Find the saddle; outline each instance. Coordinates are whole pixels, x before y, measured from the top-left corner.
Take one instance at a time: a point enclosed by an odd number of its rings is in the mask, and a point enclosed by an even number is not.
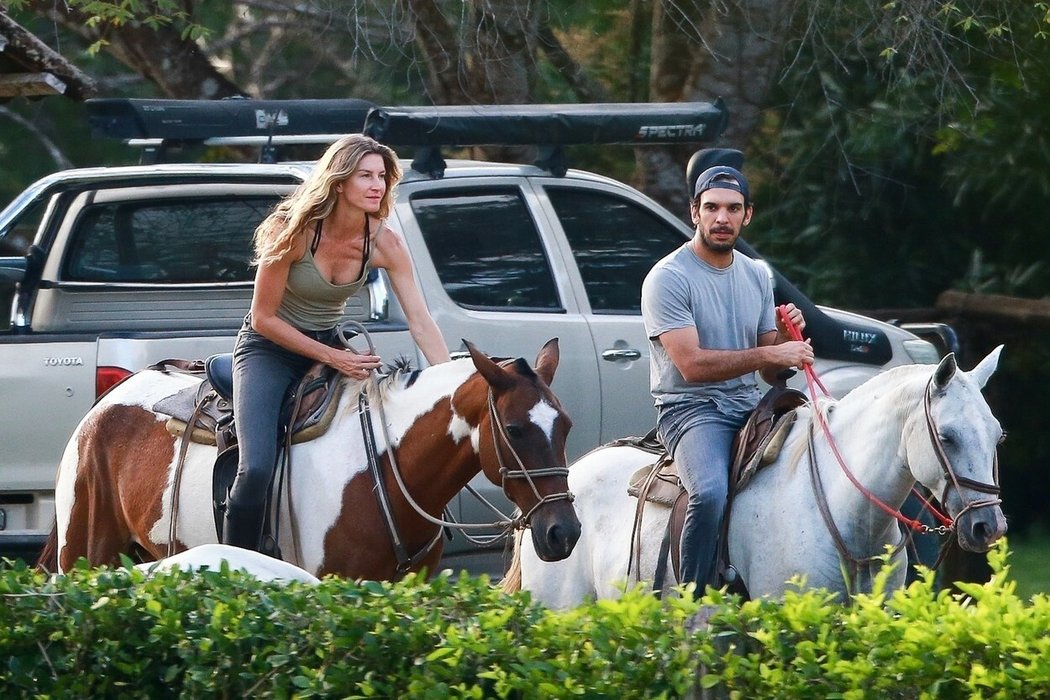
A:
[[[170,433],[182,440],[176,473],[180,474],[189,442],[217,446],[217,455],[213,473],[212,495],[217,537],[222,542],[223,517],[228,492],[236,475],[238,452],[232,397],[233,375],[233,353],[223,353],[202,360],[165,359],[146,368],[166,372],[177,372],[200,376],[201,381],[155,403],[152,410],[168,417],[166,427]],[[278,437],[279,443],[285,447],[314,439],[324,434],[330,425],[345,385],[338,371],[322,363],[317,363],[309,369],[295,389],[286,398],[282,409]],[[264,542],[274,530],[268,516],[264,521]],[[267,502],[272,504],[275,479],[271,481]],[[279,451],[278,462],[284,456]]]
[[[735,494],[744,488],[758,471],[776,460],[796,417],[795,409],[807,402],[806,396],[800,391],[784,386],[771,388],[763,397],[735,438],[730,468],[728,500],[722,525],[716,570],[725,582],[733,584],[726,542],[731,507]],[[657,455],[656,461],[637,470],[629,479],[628,494],[638,499],[632,536],[631,561],[637,572],[640,561],[640,531],[643,511],[648,503],[672,509],[661,547],[653,589],[658,592],[662,591],[668,558],[676,579],[680,580],[680,543],[684,524],[687,498],[674,461],[660,442],[655,429],[643,438],[630,437],[615,441],[609,445],[629,445]],[[736,581],[736,590],[746,596],[742,582]]]
[[[189,430],[189,439],[195,443],[218,446],[220,452],[236,443],[236,434],[233,424],[232,384],[232,353],[212,355],[204,361],[194,360],[167,359],[152,365],[148,369],[180,372],[201,375],[202,382],[197,386],[189,386],[173,395],[160,400],[153,406],[153,410],[168,417],[166,425],[169,432],[181,438]],[[295,390],[286,398],[281,417],[282,432],[290,427],[292,443],[307,442],[325,433],[329,426],[344,385],[337,370],[318,362],[309,369]]]

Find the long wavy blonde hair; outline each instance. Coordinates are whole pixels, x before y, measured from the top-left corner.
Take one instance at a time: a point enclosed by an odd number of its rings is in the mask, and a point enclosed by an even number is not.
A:
[[[383,219],[389,215],[394,199],[395,187],[403,175],[396,155],[392,149],[364,135],[352,134],[341,138],[332,144],[317,162],[310,176],[290,195],[280,202],[255,230],[254,239],[255,265],[279,260],[291,250],[299,236],[309,229],[312,223],[331,215],[337,200],[335,186],[349,178],[366,155],[377,154],[384,159],[386,189],[376,216]]]

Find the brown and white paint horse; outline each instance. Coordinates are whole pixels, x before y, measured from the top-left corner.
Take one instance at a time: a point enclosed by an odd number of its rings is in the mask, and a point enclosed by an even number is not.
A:
[[[436,544],[407,570],[435,569],[443,548],[434,519],[475,474],[482,470],[524,514],[517,524],[530,526],[536,550],[553,561],[569,555],[581,531],[567,487],[565,445],[571,422],[550,387],[560,357],[556,338],[541,348],[533,370],[524,359],[496,363],[468,343],[469,357],[415,371],[400,369],[368,386],[375,446],[400,539],[409,554],[424,552],[436,538]],[[152,410],[157,401],[199,380],[191,375],[143,370],[112,390],[83,418],[66,447],[56,483],[56,526],[38,564],[51,571],[67,571],[82,556],[93,565],[117,564],[122,553],[148,560],[216,541],[211,494],[215,447],[190,444],[180,479],[175,477],[181,442],[165,428],[166,417]],[[285,559],[313,574],[389,581],[403,574],[372,483],[358,406],[359,383],[344,390],[330,428],[317,439],[292,446],[287,496],[279,515],[279,544]],[[429,516],[416,512],[391,473],[391,452],[410,496]],[[178,512],[172,529],[173,503]]]

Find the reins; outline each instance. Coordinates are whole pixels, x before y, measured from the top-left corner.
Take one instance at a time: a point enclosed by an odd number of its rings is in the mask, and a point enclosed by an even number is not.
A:
[[[404,479],[390,437],[383,402],[378,400],[376,407],[380,426],[387,449],[391,471],[405,500],[421,518],[439,527],[434,537],[423,549],[410,557],[404,547],[383,482],[372,422],[368,391],[363,390],[359,397],[359,408],[370,471],[376,486],[375,492],[398,558],[398,571],[403,573],[423,559],[439,541],[443,527],[459,530],[468,540],[477,544],[487,544],[506,536],[513,530],[528,527],[533,515],[543,504],[560,500],[573,500],[569,490],[541,497],[533,479],[568,475],[568,467],[549,467],[531,470],[525,468],[520,456],[511,443],[504,424],[497,410],[493,392],[489,387],[487,401],[494,451],[500,470],[504,494],[508,479],[526,479],[538,501],[529,511],[515,518],[507,516],[468,485],[466,489],[499,516],[499,520],[489,523],[463,523],[430,515],[412,496]],[[374,353],[374,346],[366,328],[358,322],[346,321],[340,329],[339,336],[346,346],[350,347],[342,328],[355,325],[368,344],[370,352]],[[470,537],[467,530],[495,529],[500,532],[486,537]],[[379,397],[378,381],[374,372],[369,375],[369,389]],[[519,469],[508,468],[500,445],[508,451]]]
[[[816,385],[830,398],[830,394],[820,381],[812,366],[807,364],[803,367],[810,394],[812,411],[840,468],[849,480],[867,500],[914,533],[944,535],[955,531],[955,520],[966,512],[979,508],[999,505],[998,466],[997,455],[993,454],[993,484],[985,484],[957,475],[945,451],[932,416],[931,403],[934,381],[932,376],[924,390],[923,403],[925,420],[932,447],[946,479],[945,488],[940,500],[943,508],[950,487],[954,485],[960,496],[962,486],[995,496],[995,498],[967,501],[954,520],[936,507],[912,486],[912,491],[940,524],[932,527],[918,520],[907,517],[897,509],[887,504],[859,481],[846,464],[833,437],[823,412],[818,405]],[[814,433],[816,429],[811,421],[809,439],[809,456],[811,476],[821,513],[843,558],[855,566],[872,559],[857,560],[847,551],[841,534],[833,522],[816,466]],[[787,315],[783,307],[778,307],[778,313],[793,340],[803,340],[800,330]],[[893,554],[906,545],[908,538],[904,538]]]

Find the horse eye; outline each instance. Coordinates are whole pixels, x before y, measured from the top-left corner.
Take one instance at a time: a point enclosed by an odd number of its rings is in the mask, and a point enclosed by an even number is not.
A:
[[[514,424],[508,424],[506,427],[507,434],[514,439],[518,439],[522,437],[524,433],[520,425]]]

